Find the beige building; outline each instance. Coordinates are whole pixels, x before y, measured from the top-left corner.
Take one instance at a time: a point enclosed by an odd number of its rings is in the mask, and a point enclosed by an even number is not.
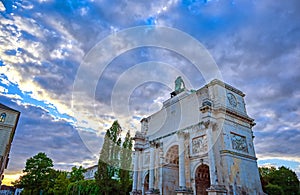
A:
[[[20,112],[10,108],[0,103],[0,177],[1,175],[0,182],[0,186],[4,176],[3,173],[5,168],[6,169],[8,164],[9,158],[9,154],[11,146],[19,118],[20,114]]]
[[[186,89],[181,78],[177,78],[175,82],[175,91],[171,93],[171,98],[165,101],[162,108],[157,112],[148,117],[141,120],[141,131],[136,133],[135,138],[134,166],[132,194],[148,194],[181,195],[185,194],[210,195],[240,195],[245,194],[250,195],[263,194],[257,164],[257,159],[255,153],[253,142],[254,138],[252,128],[255,125],[254,120],[247,115],[244,99],[244,93],[233,87],[218,80],[214,80],[203,87],[196,91],[190,91]]]

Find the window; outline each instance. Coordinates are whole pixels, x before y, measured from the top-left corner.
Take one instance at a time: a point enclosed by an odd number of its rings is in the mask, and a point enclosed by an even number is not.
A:
[[[4,123],[2,122],[4,122],[6,117],[6,113],[2,113],[0,116],[0,122]]]

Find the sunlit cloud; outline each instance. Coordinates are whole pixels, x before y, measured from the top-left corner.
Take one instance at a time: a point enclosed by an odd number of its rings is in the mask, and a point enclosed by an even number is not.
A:
[[[8,186],[12,185],[12,182],[15,182],[18,178],[19,180],[19,178],[22,174],[23,173],[18,173],[16,174],[5,174],[4,180],[2,182],[3,185],[10,185]]]
[[[0,5],[0,11],[4,12],[6,9],[3,4],[1,0]]]
[[[139,129],[139,120],[160,109],[163,102],[169,98],[177,74],[165,74],[169,70],[146,71],[155,75],[152,80],[158,81],[162,77],[169,81],[165,86],[148,83],[135,87],[126,103],[130,113],[120,113],[119,117],[112,109],[112,92],[124,72],[142,62],[151,61],[163,62],[177,69],[188,77],[184,79],[190,82],[189,88],[197,89],[206,84],[200,72],[196,71],[191,62],[174,52],[157,48],[139,48],[134,51],[121,54],[111,62],[98,80],[83,82],[81,87],[91,91],[81,94],[81,98],[74,99],[74,83],[79,73],[79,68],[90,50],[98,43],[110,35],[115,35],[122,30],[139,25],[153,25],[173,27],[185,32],[201,42],[207,47],[217,64],[225,81],[245,92],[248,115],[255,119],[257,124],[253,129],[258,159],[273,161],[276,157],[289,161],[300,162],[299,157],[300,102],[299,73],[300,50],[296,40],[299,40],[299,12],[295,9],[300,6],[296,0],[278,4],[270,0],[262,2],[204,1],[188,1],[168,0],[157,2],[147,1],[88,1],[84,2],[43,0],[29,2],[16,0],[10,3],[0,1],[1,22],[0,33],[0,84],[1,101],[23,111],[13,145],[9,171],[20,170],[26,159],[38,152],[40,147],[52,156],[60,169],[68,169],[72,165],[92,165],[97,162],[97,158],[84,156],[84,152],[90,152],[90,148],[98,153],[101,147],[103,135],[115,119],[119,119],[125,131],[130,130],[132,134]],[[86,78],[95,78],[99,56],[98,52],[85,74]],[[112,47],[126,47],[122,39],[116,37],[111,41]],[[90,141],[86,149],[79,132],[84,132]],[[111,57],[111,50],[101,51],[103,62]],[[30,150],[26,147],[27,139],[36,140]],[[120,97],[128,92],[124,89],[114,93]],[[93,81],[97,85],[97,89],[89,89]],[[64,146],[53,156],[59,145]],[[72,153],[75,147],[80,155]],[[69,154],[69,161],[62,156]],[[140,77],[146,77],[141,72]],[[192,53],[194,48],[189,48]],[[46,137],[46,133],[52,139]],[[39,139],[45,139],[44,143]]]

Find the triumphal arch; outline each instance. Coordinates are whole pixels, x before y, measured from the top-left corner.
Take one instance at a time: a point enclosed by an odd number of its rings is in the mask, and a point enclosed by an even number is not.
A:
[[[135,141],[133,183],[132,194],[149,194],[180,195],[188,194],[205,195],[250,195],[263,194],[257,165],[257,161],[254,149],[252,127],[255,125],[254,120],[247,115],[244,99],[245,94],[241,91],[219,80],[214,80],[197,90],[187,90],[181,77],[178,77],[175,82],[175,91],[171,92],[171,97],[163,103],[163,107],[157,112],[141,120],[141,131],[137,132],[134,138]]]

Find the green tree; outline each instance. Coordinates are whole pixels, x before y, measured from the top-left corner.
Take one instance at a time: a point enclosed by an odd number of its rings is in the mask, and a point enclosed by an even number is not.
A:
[[[119,188],[119,181],[114,178],[118,173],[118,168],[120,165],[119,154],[121,142],[121,135],[122,129],[118,122],[119,121],[114,121],[112,125],[107,131],[105,135],[104,142],[101,150],[99,159],[98,164],[98,170],[95,175],[96,182],[98,186],[100,194],[113,194],[118,192]]]
[[[260,168],[259,170],[260,172],[262,185],[265,192],[269,194],[281,194],[281,189],[284,193],[284,195],[295,195],[299,194],[299,181],[295,172],[283,166],[277,169],[273,167],[269,168]]]
[[[266,193],[270,195],[284,195],[284,194],[283,190],[280,186],[269,183],[270,184],[266,185],[265,190]]]
[[[266,192],[266,186],[269,184],[270,180],[270,176],[275,170],[276,172],[276,168],[274,167],[259,167],[260,178],[262,186],[263,191]]]
[[[24,175],[20,177],[20,179],[16,182],[15,183],[16,186],[24,188],[25,192],[24,193],[32,194],[36,194],[47,191],[50,184],[51,178],[51,173],[53,173],[53,163],[52,159],[48,158],[46,154],[44,153],[38,153],[38,154],[28,159],[27,159],[25,168],[23,171]]]
[[[70,173],[70,182],[74,182],[82,180],[84,180],[84,173],[87,171],[81,166],[77,168],[75,165],[73,168],[72,166],[72,171]]]
[[[57,176],[54,180],[54,182],[53,187],[48,190],[49,194],[61,195],[65,195],[67,191],[68,186],[70,182],[70,181],[67,177],[67,175],[68,173],[64,171],[57,171]]]
[[[299,191],[299,181],[295,172],[283,166],[281,167],[280,167],[275,171],[270,174],[270,183],[273,184],[280,186],[283,190],[285,195],[297,195]]]
[[[130,136],[130,132],[128,131],[126,135],[125,139],[122,145],[121,158],[121,168],[119,173],[120,177],[120,194],[127,194],[130,192],[131,188],[132,181],[130,176],[131,172],[132,156],[132,137]]]
[[[79,180],[81,181],[74,182],[69,184],[67,191],[65,194],[68,195],[79,195],[77,194],[84,195],[99,195],[99,190],[97,185],[96,184],[95,180]]]

